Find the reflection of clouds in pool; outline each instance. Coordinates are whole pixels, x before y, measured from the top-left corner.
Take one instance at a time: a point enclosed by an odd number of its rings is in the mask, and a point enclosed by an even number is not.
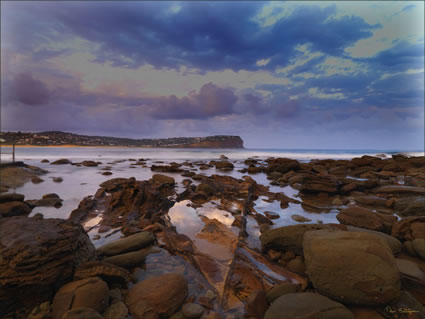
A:
[[[171,222],[176,228],[178,233],[185,234],[192,239],[196,237],[194,236],[203,228],[204,224],[196,212],[194,208],[186,206],[191,202],[189,200],[185,200],[175,204],[168,212]]]
[[[199,209],[198,210],[199,214],[200,214],[209,218],[210,219],[216,219],[221,223],[227,226],[231,226],[235,219],[230,213],[220,209],[216,208],[211,204],[208,203]]]

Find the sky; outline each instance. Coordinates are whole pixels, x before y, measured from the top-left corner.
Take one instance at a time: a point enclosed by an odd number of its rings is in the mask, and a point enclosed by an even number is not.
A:
[[[82,134],[140,138],[222,135],[240,135],[248,148],[319,149],[371,149],[424,150],[424,1],[335,1],[208,2],[204,1],[162,2],[88,1],[75,2],[33,1],[1,1],[1,131],[35,131],[58,130]]]

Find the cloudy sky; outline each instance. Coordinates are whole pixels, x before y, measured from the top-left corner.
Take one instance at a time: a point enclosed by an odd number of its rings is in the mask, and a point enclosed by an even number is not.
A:
[[[132,2],[81,2],[1,1],[1,129],[28,131],[59,130],[78,133],[139,138],[228,134],[241,136],[248,148],[303,148],[424,150],[424,1],[334,2],[307,1],[291,2]]]

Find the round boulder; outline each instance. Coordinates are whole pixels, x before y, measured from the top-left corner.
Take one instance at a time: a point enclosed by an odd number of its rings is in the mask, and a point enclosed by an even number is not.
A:
[[[82,307],[74,309],[73,309],[66,312],[61,319],[103,319],[103,317],[96,311],[90,308]]]
[[[338,319],[354,319],[353,314],[341,304],[329,299],[326,297],[316,293],[290,293],[282,296],[275,300],[268,309],[263,319],[294,319],[315,318]]]
[[[157,318],[157,316],[165,317],[169,317],[175,313],[182,305],[187,297],[188,293],[188,284],[185,278],[181,274],[171,273],[150,278],[140,282],[132,287],[129,291],[127,302],[130,314],[136,319]]]
[[[98,277],[92,277],[90,278],[84,279],[72,282],[60,288],[56,294],[53,301],[52,314],[52,319],[62,319],[65,313],[70,310],[83,307],[92,309],[100,313],[104,311],[108,305],[109,295],[108,285]]]
[[[374,234],[363,232],[355,232],[324,230],[305,232],[303,245],[305,262],[308,275],[314,286],[320,293],[336,300],[351,304],[370,305],[384,304],[392,301],[398,297],[400,292],[400,276],[392,251],[384,239]]]

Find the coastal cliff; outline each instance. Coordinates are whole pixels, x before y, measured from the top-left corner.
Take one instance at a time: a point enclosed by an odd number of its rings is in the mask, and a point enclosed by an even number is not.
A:
[[[182,148],[243,148],[243,141],[241,137],[235,136],[222,135],[202,137],[179,137],[160,139],[137,139],[99,136],[89,136],[57,131],[48,131],[46,132],[33,133],[27,132],[0,132],[0,138],[3,140],[2,143],[7,144],[40,146],[59,146],[64,145],[87,146],[115,146],[138,147]]]

